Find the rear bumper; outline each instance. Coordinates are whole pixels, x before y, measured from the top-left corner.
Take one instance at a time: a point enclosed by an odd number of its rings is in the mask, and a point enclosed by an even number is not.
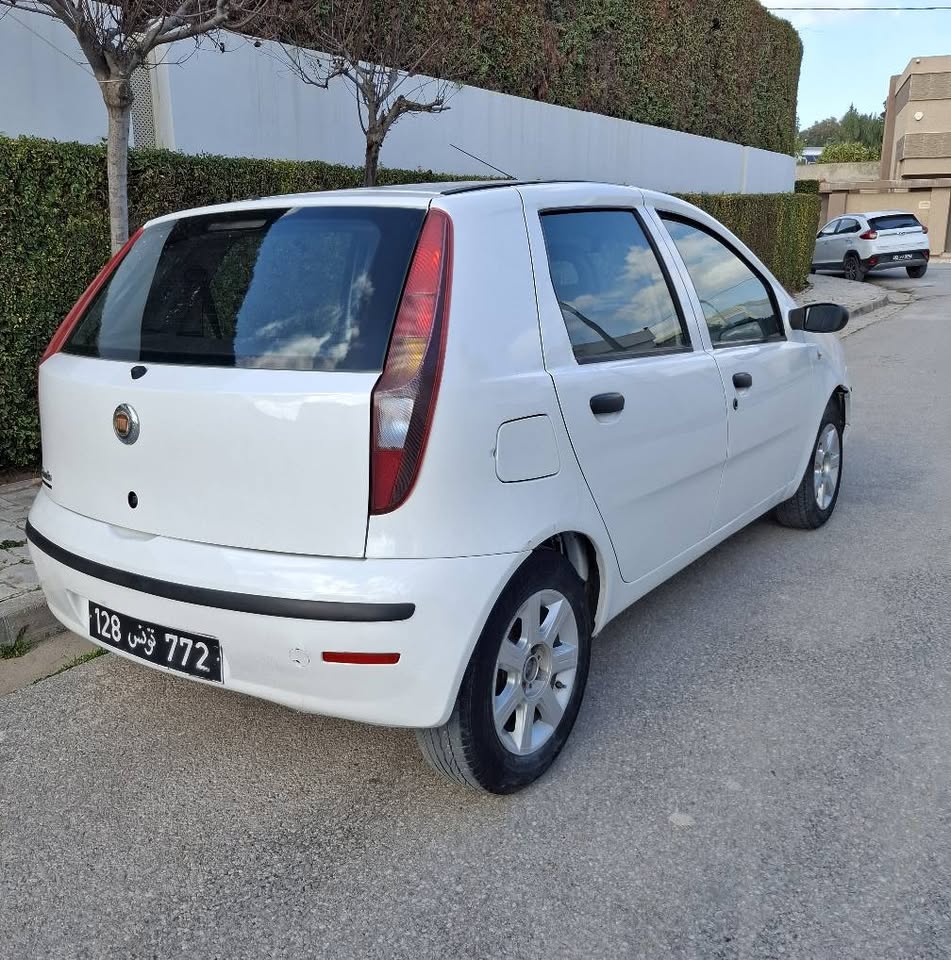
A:
[[[236,549],[138,534],[78,515],[55,504],[42,489],[30,513],[30,550],[51,611],[68,629],[88,638],[88,600],[163,626],[218,638],[222,647],[223,684],[214,684],[306,711],[385,725],[421,727],[439,725],[448,717],[472,650],[495,600],[525,554],[506,554],[467,558],[419,560],[361,560],[309,557]],[[397,664],[324,663],[324,652],[399,653]],[[136,664],[171,671],[128,655]]]
[[[862,261],[863,266],[867,273],[880,270],[919,266],[929,263],[930,252],[927,248],[901,251],[892,251],[888,253],[876,254]],[[894,259],[898,257],[904,259]]]

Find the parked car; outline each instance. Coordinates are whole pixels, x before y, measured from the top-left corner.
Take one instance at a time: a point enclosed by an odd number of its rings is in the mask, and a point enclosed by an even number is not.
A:
[[[812,270],[833,270],[844,273],[848,279],[862,281],[868,273],[904,267],[909,277],[917,279],[923,277],[927,270],[930,254],[927,230],[913,214],[900,211],[880,211],[863,214],[849,214],[833,219],[822,228],[817,236],[812,266]]]
[[[751,251],[719,223],[688,203],[658,193],[602,184],[503,182],[400,187],[284,196],[187,211],[146,223],[94,281],[50,342],[39,369],[44,482],[28,519],[30,549],[51,609],[66,627],[135,662],[307,711],[417,729],[423,752],[435,768],[453,780],[499,793],[517,790],[549,768],[575,722],[587,681],[591,640],[616,614],[731,534],[773,508],[780,523],[806,529],[825,524],[837,504],[851,386],[836,331],[849,315],[833,304],[799,308]]]

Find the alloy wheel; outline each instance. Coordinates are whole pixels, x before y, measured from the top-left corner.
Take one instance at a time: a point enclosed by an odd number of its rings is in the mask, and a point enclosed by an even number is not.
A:
[[[838,431],[833,423],[827,423],[821,432],[816,447],[813,468],[814,490],[815,499],[820,510],[827,510],[835,494],[840,470],[841,449]]]
[[[492,694],[492,706],[496,732],[504,748],[511,753],[524,757],[538,751],[555,732],[570,700],[578,665],[578,627],[574,612],[568,599],[556,590],[545,590],[534,593],[522,604],[503,638],[497,659]]]

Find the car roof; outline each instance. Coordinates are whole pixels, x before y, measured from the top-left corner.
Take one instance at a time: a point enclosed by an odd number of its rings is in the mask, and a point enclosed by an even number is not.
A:
[[[915,214],[905,210],[896,210],[885,210],[866,212],[860,215],[869,218],[883,216],[890,216],[894,215],[911,216],[917,218]]]
[[[295,193],[249,198],[245,200],[193,208],[174,212],[151,219],[147,225],[203,214],[219,214],[271,208],[277,205],[300,206],[320,206],[328,204],[426,207],[436,198],[516,188],[525,189],[555,185],[576,186],[580,189],[608,187],[642,193],[641,189],[632,185],[608,184],[592,181],[570,180],[537,180],[498,179],[494,180],[468,180],[414,183]]]

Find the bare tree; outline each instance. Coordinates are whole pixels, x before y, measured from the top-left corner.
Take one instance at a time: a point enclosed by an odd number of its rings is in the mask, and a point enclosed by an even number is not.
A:
[[[198,39],[223,27],[238,31],[243,30],[263,13],[267,0],[109,0],[108,4],[89,0],[0,0],[0,4],[59,20],[75,35],[99,85],[108,116],[107,159],[111,242],[114,253],[128,239],[127,164],[131,108],[133,97],[131,79],[134,69],[149,66],[148,55],[159,46],[190,38]]]
[[[449,109],[449,98],[460,85],[449,78],[462,72],[474,48],[445,42],[454,6],[449,0],[430,0],[424,5],[415,0],[296,0],[290,17],[286,10],[271,32],[280,40],[284,61],[305,84],[325,89],[337,77],[347,82],[354,93],[360,125],[366,140],[364,174],[365,186],[376,184],[381,149],[388,132],[405,114],[439,113]],[[439,76],[420,76],[423,69]],[[425,19],[421,23],[420,11],[425,5]]]

